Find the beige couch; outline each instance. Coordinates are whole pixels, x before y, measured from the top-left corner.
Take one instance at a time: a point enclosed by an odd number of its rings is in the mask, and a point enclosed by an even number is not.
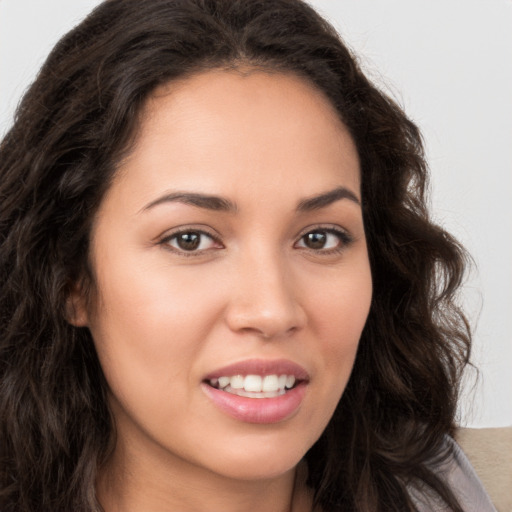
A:
[[[512,512],[512,426],[502,428],[486,428],[480,429],[462,428],[457,431],[455,438],[471,462],[493,502],[499,512]]]

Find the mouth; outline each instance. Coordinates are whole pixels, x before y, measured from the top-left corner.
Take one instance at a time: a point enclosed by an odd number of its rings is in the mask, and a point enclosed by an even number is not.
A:
[[[275,423],[289,419],[297,413],[305,396],[309,381],[309,376],[305,369],[291,361],[283,360],[268,361],[264,360],[249,360],[225,367],[210,374],[202,382],[202,386],[205,393],[221,411],[239,421],[251,423]]]
[[[217,378],[207,379],[205,383],[214,388],[237,396],[249,398],[273,398],[284,395],[288,391],[292,389],[302,381],[296,378],[294,374],[279,374],[261,375],[251,374],[245,375],[237,374],[230,376],[224,375]]]

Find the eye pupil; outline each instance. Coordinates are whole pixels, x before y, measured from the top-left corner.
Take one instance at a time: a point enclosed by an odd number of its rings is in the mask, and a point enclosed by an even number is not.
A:
[[[325,232],[312,232],[305,235],[304,242],[306,246],[312,249],[322,249],[325,245],[327,240],[327,236]]]
[[[188,232],[190,233],[182,233],[178,235],[176,241],[179,248],[183,250],[188,251],[194,250],[198,248],[200,244],[200,233]]]

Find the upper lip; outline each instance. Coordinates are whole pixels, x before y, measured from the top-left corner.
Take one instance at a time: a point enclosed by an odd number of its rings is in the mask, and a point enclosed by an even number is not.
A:
[[[285,359],[270,360],[260,359],[251,359],[234,363],[215,370],[208,374],[204,380],[210,380],[224,376],[245,375],[258,375],[262,376],[271,375],[293,375],[298,380],[309,380],[309,374],[303,367],[296,363]]]

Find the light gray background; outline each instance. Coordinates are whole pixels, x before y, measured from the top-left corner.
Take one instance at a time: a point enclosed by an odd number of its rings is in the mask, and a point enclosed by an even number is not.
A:
[[[476,327],[473,360],[481,372],[477,386],[469,374],[460,411],[461,423],[473,426],[503,426],[512,424],[512,217],[510,204],[512,197],[512,0],[310,0],[331,21],[360,58],[371,77],[400,103],[423,130],[432,173],[432,206],[436,219],[463,242],[473,255],[477,267],[466,284],[464,298],[471,322]],[[99,0],[0,0],[0,136],[9,128],[17,103],[55,42],[97,4]]]

